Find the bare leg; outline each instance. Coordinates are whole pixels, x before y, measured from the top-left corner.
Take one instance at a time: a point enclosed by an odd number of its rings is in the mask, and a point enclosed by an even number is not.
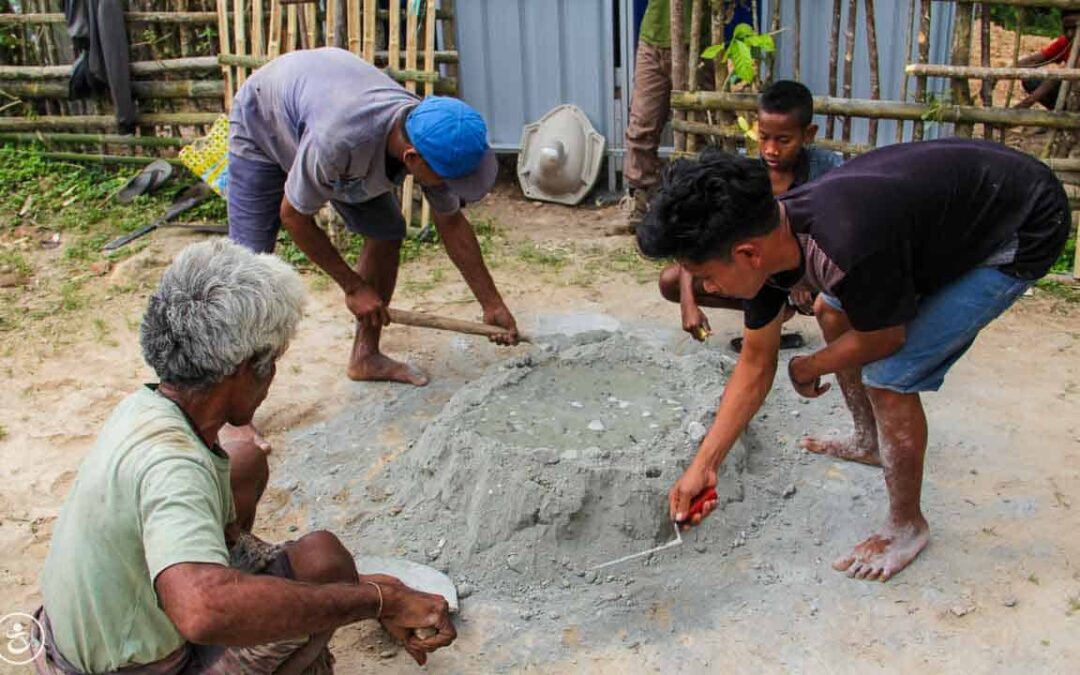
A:
[[[307,535],[295,542],[286,545],[286,553],[297,581],[320,584],[339,583],[358,584],[358,576],[352,556],[335,535],[325,531],[318,531]],[[275,671],[275,675],[291,675],[303,673],[322,653],[335,631],[330,630],[312,635],[308,643],[295,652]]]
[[[237,516],[236,525],[246,532],[250,532],[255,521],[257,506],[266,487],[269,476],[269,469],[266,453],[250,441],[228,441],[220,444],[222,448],[230,457],[230,480]]]
[[[927,441],[927,425],[924,411],[918,394],[901,394],[882,389],[871,388],[869,394],[878,424],[885,480],[889,497],[889,513],[887,522],[880,530],[855,547],[849,554],[836,560],[832,566],[854,578],[885,581],[908,565],[929,542],[928,526],[920,507],[924,459]]]
[[[395,381],[421,386],[428,382],[427,376],[414,366],[391,359],[380,352],[379,347],[381,328],[365,328],[358,324],[347,373],[350,379],[361,381]],[[395,288],[399,264],[401,241],[383,241],[367,239],[356,266],[357,273],[374,288],[386,303],[390,302]]]
[[[877,466],[881,465],[878,441],[878,431],[872,406],[862,381],[861,367],[838,372],[836,376],[848,408],[852,415],[854,423],[854,432],[850,437],[842,439],[821,439],[810,437],[802,439],[801,446],[810,452],[828,455],[841,459]],[[815,314],[826,341],[830,344],[852,328],[845,313],[830,306],[819,296],[815,304]]]

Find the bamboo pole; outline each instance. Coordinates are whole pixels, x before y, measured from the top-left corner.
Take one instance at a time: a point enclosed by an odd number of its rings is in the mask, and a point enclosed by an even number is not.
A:
[[[425,44],[425,71],[432,75],[436,75],[434,58],[436,31],[436,13],[435,0],[426,0],[426,16],[424,24]],[[420,227],[426,227],[431,221],[431,208],[428,199],[422,193],[421,200],[421,212]],[[424,91],[425,96],[429,96],[435,93],[434,82],[425,82]]]
[[[969,65],[972,35],[974,5],[970,2],[963,2],[958,4],[950,60],[951,64],[964,66]],[[952,104],[966,106],[971,104],[970,90],[967,81],[962,79],[952,79]],[[955,136],[971,138],[974,126],[964,121],[955,126]]]
[[[10,133],[0,133],[0,142],[25,143],[39,143],[47,145],[51,143],[85,145],[106,145],[160,147],[181,147],[191,144],[195,140],[174,136],[144,136],[104,134],[32,132],[12,132]]]
[[[131,11],[124,14],[125,23],[204,24],[214,24],[218,19],[217,12],[154,11],[150,12],[141,12]],[[0,13],[0,25],[25,25],[66,24],[65,15],[61,13]]]
[[[991,66],[990,51],[991,27],[990,4],[985,2],[980,5],[980,65],[987,68]],[[983,79],[980,89],[980,102],[985,107],[993,106],[993,97],[996,81],[992,79]],[[983,125],[983,135],[985,139],[991,139],[993,134],[993,126]]]
[[[736,125],[715,125],[706,123],[675,120],[671,122],[673,128],[686,132],[702,136],[731,139],[738,141],[745,141],[745,132]],[[860,143],[847,143],[840,141],[825,139],[815,140],[815,146],[852,155],[864,154],[874,149],[874,146]],[[693,157],[695,153],[686,152],[677,156]]]
[[[684,11],[684,0],[670,0],[669,4],[670,14],[671,60],[671,80],[673,89],[684,90],[687,82],[687,53],[685,45],[685,40],[683,19]],[[676,151],[685,151],[687,144],[685,134],[677,131],[674,135],[674,145]],[[674,119],[685,120],[685,111],[674,111]]]
[[[374,57],[376,45],[376,17],[377,3],[373,0],[364,0],[363,21],[363,50],[362,55],[364,59],[370,63],[374,63]]]
[[[779,34],[781,19],[781,0],[771,0],[772,6],[772,15],[769,32],[774,35]],[[767,77],[766,86],[775,80],[776,52],[770,52],[766,54],[767,62]],[[693,57],[696,63],[696,54]]]
[[[252,54],[256,56],[261,56],[265,54],[264,24],[265,16],[264,0],[252,0],[252,13],[251,34]]]
[[[416,70],[418,30],[418,15],[411,1],[407,6],[406,31],[406,70]],[[410,174],[405,177],[402,189],[402,207],[403,217],[407,226],[412,226],[414,187],[414,177]],[[405,88],[411,92],[416,92],[416,80],[406,80]]]
[[[993,4],[1018,7],[1039,7],[1080,10],[1080,1],[1076,0],[993,0]],[[975,0],[934,0],[939,2],[968,3],[972,2]]]
[[[216,56],[208,56],[133,62],[129,65],[132,76],[140,77],[189,72],[212,71],[217,70],[221,64]],[[0,65],[0,80],[25,80],[66,79],[71,76],[72,66],[68,64],[51,66],[8,66]]]
[[[441,95],[456,95],[458,91],[458,83],[456,79],[442,76],[437,72],[433,73],[419,70],[394,70],[387,68],[384,72],[395,81],[405,84],[407,88],[411,84],[415,92],[415,83],[425,83],[432,82],[435,86],[435,93]],[[269,62],[270,57],[262,57],[231,55],[218,56],[216,60],[228,65],[241,65],[248,68],[257,68]],[[3,73],[0,69],[0,82],[3,78]]]
[[[282,49],[283,53],[295,51],[299,34],[299,24],[298,5],[289,3],[286,7],[286,25],[283,37],[283,42]]]
[[[347,4],[347,22],[348,50],[358,56],[362,53],[361,36],[362,28],[361,23],[360,0],[346,0]]]
[[[793,77],[795,81],[801,81],[800,75],[801,57],[801,0],[794,0],[794,14],[793,29],[794,33],[793,46]]]
[[[230,54],[229,36],[227,12],[227,0],[216,0],[218,19],[219,49],[219,54]],[[231,109],[232,101],[235,93],[232,67],[221,65],[225,91],[223,101],[224,110],[228,113]]]
[[[81,115],[73,116],[5,117],[0,117],[0,131],[25,131],[71,129],[112,129],[116,123],[115,117],[111,115]],[[182,112],[180,113],[158,113],[142,114],[137,117],[136,124],[143,127],[173,125],[195,126],[212,124],[219,118],[220,112]]]
[[[848,7],[848,19],[845,34],[844,69],[843,96],[847,99],[852,98],[853,61],[855,46],[855,35],[857,26],[858,0],[849,0]],[[851,142],[851,129],[852,121],[850,117],[844,117],[842,124],[842,141]]]
[[[400,41],[401,31],[401,25],[400,2],[391,1],[390,4],[388,22],[388,41],[387,64],[390,70],[395,70],[401,67]]]
[[[904,60],[908,61],[912,58],[913,38],[914,34],[915,10],[917,0],[909,0],[907,20],[905,31],[906,35],[905,45]],[[901,78],[900,102],[907,102],[909,79],[909,75],[906,70]],[[903,142],[905,127],[905,123],[901,120],[897,120],[896,125],[895,143]]]
[[[247,35],[246,24],[244,14],[244,0],[234,0],[234,40],[235,52],[239,54],[248,53],[247,48]],[[239,67],[235,69],[236,75],[236,84],[237,90],[246,81],[247,75],[247,69]]]
[[[1027,11],[1024,7],[1017,10],[1015,36],[1013,47],[1012,67],[1018,69],[1019,57],[1023,32],[1023,25],[1025,21]],[[1006,96],[1005,108],[1010,108],[1012,104],[1012,99],[1016,85],[1015,81],[1011,81]],[[1000,141],[1004,143],[1007,129],[1002,128],[1000,132]]]
[[[832,11],[832,22],[830,44],[829,75],[829,95],[834,97],[839,94],[837,81],[838,77],[838,55],[839,35],[841,19],[841,0],[833,0]],[[825,137],[830,139],[834,137],[835,119],[833,115],[828,115],[826,122]]]
[[[871,100],[881,100],[879,69],[880,69],[874,0],[865,0],[866,22],[866,27],[870,73]],[[868,133],[870,145],[876,146],[878,138],[878,120],[872,118],[869,122],[869,129]]]
[[[698,64],[700,60],[699,56],[702,50],[700,42],[702,20],[704,15],[703,0],[692,0],[691,15],[691,27],[689,39],[689,64],[687,76],[687,90],[694,91],[699,88],[698,76],[699,72]],[[697,138],[694,134],[685,135],[686,143],[686,151],[691,152],[697,151]],[[696,112],[691,112],[687,114],[688,121],[697,121]]]
[[[1066,80],[1061,83],[1054,109],[1059,114],[1066,110],[1071,81]],[[1066,67],[1072,69],[1076,67],[1078,56],[1080,56],[1080,37],[1074,35],[1071,45]],[[1051,134],[1049,139],[1042,153],[1043,158],[1049,157],[1058,154],[1057,149],[1058,131],[1054,130]]]
[[[142,100],[161,99],[183,99],[206,98],[220,99],[224,94],[224,83],[222,79],[209,80],[131,81],[132,91],[135,97]],[[0,81],[0,92],[19,97],[64,100],[69,97],[69,87],[67,83],[59,80],[24,81]]]
[[[443,19],[443,45],[446,50],[457,51],[456,30],[456,13],[455,0],[441,0],[442,10],[449,13],[449,18]],[[448,76],[453,78],[457,78],[459,74],[459,70],[455,60],[454,64],[449,66],[445,71]]]
[[[325,9],[324,26],[326,46],[337,47],[342,46],[337,43],[336,36],[336,10],[339,0],[327,0]]]
[[[267,56],[273,58],[281,54],[282,34],[282,20],[280,0],[271,0],[269,18],[269,29],[268,33]]]
[[[722,44],[724,40],[724,29],[734,11],[734,6],[724,0],[712,0],[711,27],[711,44]],[[719,53],[714,60],[714,90],[721,93],[727,85],[729,74],[727,61]],[[734,115],[727,111],[720,111],[719,116],[722,124],[735,124]],[[730,138],[722,138],[722,146],[726,152],[734,152],[737,147],[735,141]],[[709,120],[711,124],[711,114],[707,112]]]
[[[890,101],[876,101],[864,99],[848,99],[818,96],[814,98],[814,108],[824,113],[870,118],[889,119],[922,120],[932,115],[935,122],[953,123],[957,122],[1003,124],[1015,126],[1036,126],[1061,129],[1080,129],[1080,113],[1018,109],[989,108],[950,105],[936,106]],[[756,96],[751,94],[673,91],[671,96],[672,108],[682,109],[744,111],[756,110],[757,104]]]
[[[918,40],[918,49],[919,53],[918,60],[921,65],[929,62],[929,36],[931,24],[931,0],[920,0],[920,6]],[[926,99],[927,80],[926,76],[916,77],[916,87],[915,98],[917,103],[925,105]],[[921,119],[913,123],[912,141],[923,141],[924,133],[924,126]]]
[[[989,80],[1017,80],[1030,78],[1041,79],[1069,80],[1071,81],[1080,80],[1080,68],[1040,68],[964,66],[956,66],[941,64],[908,64],[904,70],[908,73],[942,77]]]

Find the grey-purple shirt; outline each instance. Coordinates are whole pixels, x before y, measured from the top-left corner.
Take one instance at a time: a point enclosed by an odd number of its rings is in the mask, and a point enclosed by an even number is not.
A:
[[[230,152],[249,160],[276,164],[286,172],[285,197],[298,212],[311,215],[331,199],[349,203],[363,203],[393,190],[397,176],[387,176],[387,139],[395,123],[420,100],[373,66],[348,51],[334,48],[297,51],[278,57],[255,72],[237,92],[230,118]],[[445,186],[423,189],[435,213],[453,213],[460,209],[460,199]]]

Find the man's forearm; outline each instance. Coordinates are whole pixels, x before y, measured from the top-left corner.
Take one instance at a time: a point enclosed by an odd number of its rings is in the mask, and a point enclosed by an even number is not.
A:
[[[197,615],[190,625],[177,624],[185,636],[201,643],[230,646],[247,646],[295,638],[328,630],[363,619],[375,618],[379,609],[379,591],[370,584],[308,584],[265,575],[251,575],[230,569],[212,566],[201,583],[188,585],[184,592],[188,606],[181,616]],[[382,585],[384,609],[396,598],[396,589],[389,585]],[[164,608],[172,619],[177,612],[166,604]]]
[[[769,391],[776,372],[776,364],[762,364],[739,360],[726,387],[713,425],[703,440],[693,462],[715,470],[721,463],[763,403]]]
[[[685,307],[697,307],[697,301],[694,295],[693,275],[680,265],[679,270],[680,304]]]
[[[295,211],[291,206],[283,207],[281,216],[283,225],[299,248],[314,263],[326,272],[346,292],[353,290],[364,283],[361,277],[352,270],[332,244],[324,231],[316,225],[312,217]]]
[[[869,332],[849,331],[826,347],[800,360],[797,374],[801,381],[809,381],[815,378],[853,368],[884,358],[898,351],[904,345],[905,329],[901,326],[879,331]]]
[[[480,304],[486,308],[501,305],[503,301],[484,261],[480,247],[472,227],[462,212],[445,216],[435,215],[435,223],[448,255],[458,269]]]

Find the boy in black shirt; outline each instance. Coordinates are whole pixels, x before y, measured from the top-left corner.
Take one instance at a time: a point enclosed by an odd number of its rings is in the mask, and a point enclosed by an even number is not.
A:
[[[790,291],[820,291],[815,310],[828,345],[811,355],[792,358],[788,366],[789,379],[801,396],[817,397],[830,388],[820,378],[835,373],[855,422],[855,434],[845,442],[804,439],[803,446],[811,451],[884,467],[890,503],[888,520],[880,530],[833,563],[835,568],[861,579],[886,580],[910,563],[928,542],[928,526],[919,506],[928,427],[918,393],[938,390],[948,369],[972,344],[978,332],[1050,269],[1063,247],[1069,228],[1069,206],[1064,190],[1049,168],[1033,158],[990,142],[952,139],[890,146],[856,158],[822,178],[773,199],[768,173],[759,162],[710,151],[698,161],[680,160],[672,166],[637,235],[642,252],[653,258],[676,258],[710,293],[745,298],[744,348],[723,396],[715,423],[669,497],[672,518],[682,523],[691,499],[716,484],[716,469],[764,400],[776,372],[783,311]],[[715,507],[716,500],[706,503],[705,516]]]

